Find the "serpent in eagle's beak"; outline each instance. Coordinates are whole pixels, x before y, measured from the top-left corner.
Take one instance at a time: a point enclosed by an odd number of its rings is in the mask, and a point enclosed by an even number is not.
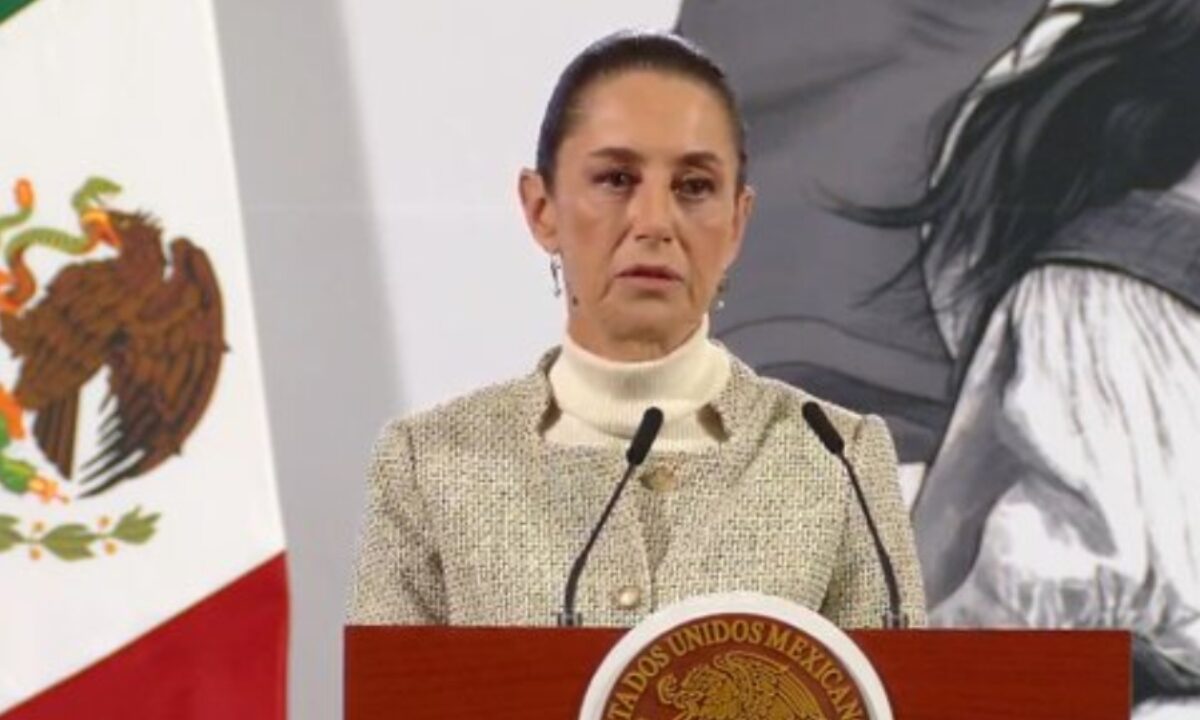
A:
[[[80,222],[90,242],[102,242],[116,249],[120,248],[121,244],[119,236],[113,227],[109,213],[104,208],[92,208],[81,212]]]
[[[73,196],[71,202],[77,213],[86,236],[91,243],[102,242],[116,249],[121,247],[120,238],[103,203],[105,198],[120,193],[121,186],[110,180],[100,177],[89,177]]]

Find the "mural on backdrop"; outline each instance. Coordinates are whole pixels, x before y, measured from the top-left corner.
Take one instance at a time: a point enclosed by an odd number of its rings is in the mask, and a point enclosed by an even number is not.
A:
[[[685,1],[678,24],[728,66],[746,105],[760,206],[725,314],[714,320],[718,335],[765,372],[890,421],[902,455],[919,484],[913,516],[934,622],[942,625],[1131,628],[1135,636],[1135,698],[1144,717],[1200,701],[1200,448],[1200,342],[1200,0],[962,3],[928,0],[826,4],[766,2],[752,6]]]

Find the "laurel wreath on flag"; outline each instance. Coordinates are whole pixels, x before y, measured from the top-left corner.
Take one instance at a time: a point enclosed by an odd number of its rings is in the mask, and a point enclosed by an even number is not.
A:
[[[64,561],[75,561],[98,557],[93,547],[99,546],[105,554],[111,555],[117,552],[120,543],[138,545],[146,543],[155,533],[155,525],[161,514],[156,513],[144,515],[139,506],[120,517],[114,525],[107,516],[99,518],[95,529],[80,523],[67,523],[48,528],[39,521],[32,522],[28,532],[19,531],[20,519],[9,515],[0,515],[0,553],[8,552],[20,546],[28,546],[30,557],[35,560],[41,559],[43,550]]]

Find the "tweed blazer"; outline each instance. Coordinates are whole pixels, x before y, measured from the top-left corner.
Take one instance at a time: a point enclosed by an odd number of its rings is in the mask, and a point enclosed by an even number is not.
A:
[[[484,389],[421,414],[388,423],[377,443],[368,475],[369,494],[348,608],[349,624],[549,625],[560,608],[567,573],[625,468],[624,452],[613,448],[565,446],[546,442],[542,434],[557,412],[547,373],[558,351],[550,351],[531,375]],[[579,585],[577,607],[587,625],[631,626],[662,606],[698,594],[748,589],[786,598],[816,610],[844,628],[880,626],[888,601],[882,574],[865,522],[841,464],[827,452],[801,418],[801,404],[811,397],[796,388],[762,377],[734,358],[730,380],[706,410],[723,438],[715,447],[693,452],[651,452],[636,483],[631,481],[593,550]],[[915,625],[925,624],[924,600],[910,522],[899,493],[894,446],[884,423],[875,416],[859,416],[826,403],[824,407],[844,439],[881,535],[896,568],[905,611]]]

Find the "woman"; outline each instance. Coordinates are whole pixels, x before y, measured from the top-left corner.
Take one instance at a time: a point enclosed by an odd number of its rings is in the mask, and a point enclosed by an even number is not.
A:
[[[532,373],[389,425],[378,443],[370,476],[370,497],[349,612],[351,623],[547,624],[558,610],[567,573],[625,466],[624,449],[647,406],[662,408],[666,421],[638,483],[631,484],[589,558],[577,604],[587,624],[631,625],[656,608],[695,594],[754,589],[803,603],[845,626],[876,626],[887,607],[887,594],[865,523],[840,467],[800,418],[806,394],[758,376],[708,339],[707,313],[738,250],[754,197],[745,180],[744,139],[734,97],[721,71],[694,47],[674,35],[623,33],[600,40],[574,60],[560,77],[541,126],[536,169],[520,173],[519,195],[531,233],[551,257],[552,280],[567,306],[567,331],[561,348],[548,352]],[[845,439],[902,585],[903,608],[915,623],[923,620],[923,600],[908,521],[898,491],[893,447],[883,422],[830,407],[831,418]]]
[[[923,228],[922,270],[946,340],[959,368],[958,400],[944,441],[919,494],[915,511],[918,546],[936,625],[1129,628],[1135,633],[1135,693],[1137,700],[1200,695],[1200,411],[1200,6],[1196,0],[1124,0],[1101,6],[1053,5],[971,91],[947,131],[926,197],[909,207],[859,213],[872,223]]]

